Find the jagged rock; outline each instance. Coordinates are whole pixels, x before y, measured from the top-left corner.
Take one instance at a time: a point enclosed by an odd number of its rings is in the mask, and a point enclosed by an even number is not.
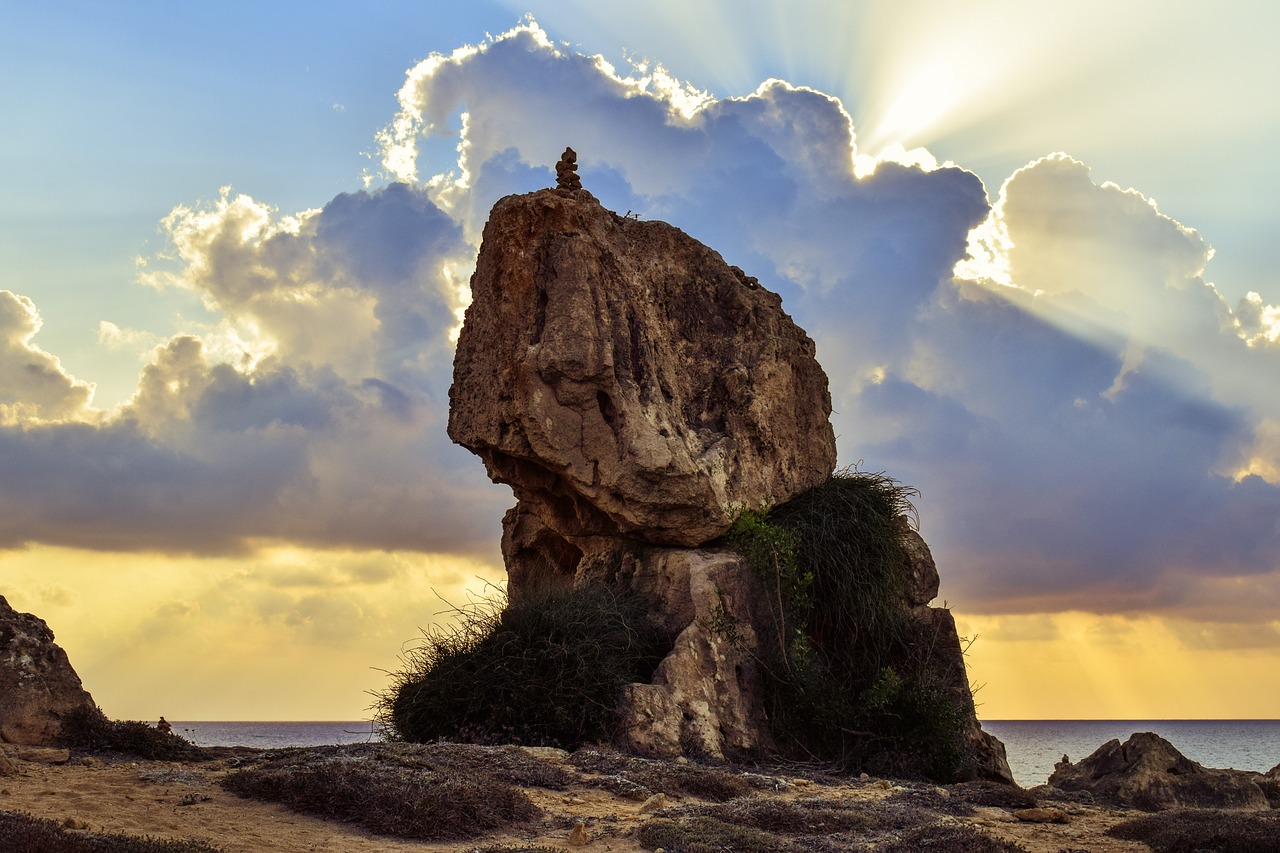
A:
[[[666,758],[688,754],[720,760],[762,754],[774,746],[762,702],[757,667],[750,653],[757,643],[753,627],[760,618],[753,606],[762,599],[758,583],[736,553],[726,549],[678,549],[654,548],[626,555],[611,574],[579,577],[579,582],[605,582],[628,588],[647,603],[651,620],[673,645],[654,673],[651,684],[629,686],[624,697],[618,739],[623,746],[638,754]]]
[[[72,667],[64,651],[55,644],[53,633],[44,621],[31,614],[18,613],[0,595],[0,742],[38,746],[58,746],[61,742],[61,721],[70,713],[80,711],[96,713],[96,705]]]
[[[813,341],[781,310],[781,298],[733,271],[717,253],[665,222],[628,220],[605,209],[587,192],[542,191],[500,199],[490,214],[472,283],[473,297],[456,350],[449,436],[481,456],[493,480],[510,484],[527,511],[582,552],[613,550],[621,539],[694,547],[724,534],[734,508],[780,503],[822,482],[836,465],[827,377],[815,359]]]
[[[908,604],[915,606],[924,606],[937,597],[940,586],[940,579],[935,563],[928,545],[910,523],[908,518],[904,516],[900,520],[903,536],[903,543],[909,565],[908,580]]]
[[[1123,745],[1116,739],[1109,741],[1089,756],[1075,764],[1065,761],[1058,763],[1048,781],[1049,785],[1065,791],[1087,791],[1096,797],[1149,811],[1171,808],[1211,808],[1256,810],[1269,808],[1267,797],[1256,781],[1258,774],[1241,771],[1209,769],[1184,756],[1170,743],[1154,733],[1134,733]]]

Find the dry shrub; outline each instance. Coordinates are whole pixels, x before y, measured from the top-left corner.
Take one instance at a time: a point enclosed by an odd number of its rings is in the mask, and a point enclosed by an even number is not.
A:
[[[220,853],[219,849],[197,840],[178,841],[111,833],[92,833],[70,830],[53,821],[21,813],[0,811],[0,849],[8,853]]]
[[[339,755],[300,761],[295,755],[237,772],[223,779],[223,786],[239,796],[281,803],[293,810],[333,820],[357,823],[378,834],[420,840],[459,840],[477,837],[517,822],[535,819],[540,813],[525,794],[496,776],[479,772],[467,776],[402,767]]]
[[[972,827],[954,825],[932,824],[910,830],[896,840],[876,848],[877,853],[1028,853],[1027,848],[1015,843],[994,838]]]
[[[789,835],[808,835],[855,831],[868,831],[879,827],[879,821],[870,811],[844,801],[817,799],[786,801],[770,798],[746,797],[715,805],[686,807],[679,810],[679,816],[706,816],[729,824]],[[662,813],[667,817],[677,816],[675,808]]]
[[[425,744],[409,744],[392,743],[341,747],[349,755],[367,755],[378,762],[431,771],[442,774],[470,774],[481,773],[499,778],[509,784],[521,787],[536,787],[551,790],[563,790],[577,780],[575,774],[559,766],[540,759],[521,747],[447,743]]]
[[[604,777],[591,783],[626,796],[640,797],[655,793],[680,793],[715,802],[722,802],[747,795],[755,788],[752,782],[741,774],[728,770],[639,758],[614,751],[595,748],[581,748],[570,756],[569,762],[581,771]],[[643,790],[628,794],[622,792],[632,786],[640,786]]]
[[[456,624],[425,631],[420,645],[405,656],[402,670],[392,674],[393,686],[377,697],[376,714],[394,739],[415,742],[440,740],[558,746],[569,750],[590,742],[606,741],[613,735],[623,685],[648,679],[664,652],[638,607],[627,597],[600,584],[577,589],[553,589],[511,603],[499,598],[455,610]]]
[[[1107,832],[1114,837],[1146,843],[1156,853],[1280,853],[1280,814],[1211,810],[1174,810],[1128,820],[1111,827]]]
[[[737,826],[709,817],[697,817],[687,820],[653,819],[641,825],[636,834],[638,844],[649,850],[661,849],[668,853],[722,853],[727,850],[736,853],[786,853],[795,849],[793,845],[779,837],[753,828]]]
[[[158,729],[144,722],[132,721],[112,721],[97,707],[91,711],[76,710],[63,719],[61,729],[63,741],[69,747],[98,752],[114,752],[152,760],[190,760],[201,758],[201,749],[178,735]]]

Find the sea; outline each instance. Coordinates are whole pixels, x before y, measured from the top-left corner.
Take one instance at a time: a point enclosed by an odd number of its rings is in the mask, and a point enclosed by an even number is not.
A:
[[[1157,720],[1041,721],[983,720],[983,728],[1003,741],[1015,780],[1025,788],[1043,784],[1064,755],[1077,762],[1111,739],[1125,740],[1135,732],[1154,732],[1172,743],[1181,753],[1205,766],[1264,772],[1280,764],[1280,720]],[[377,724],[367,721],[311,722],[194,722],[171,722],[173,731],[199,746],[246,746],[263,749],[372,742],[381,740]]]

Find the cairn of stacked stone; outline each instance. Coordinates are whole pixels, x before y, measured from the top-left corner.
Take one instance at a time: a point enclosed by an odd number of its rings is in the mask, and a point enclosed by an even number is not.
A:
[[[556,165],[557,181],[557,188],[568,190],[582,190],[581,180],[577,174],[577,154],[571,147],[567,147]]]

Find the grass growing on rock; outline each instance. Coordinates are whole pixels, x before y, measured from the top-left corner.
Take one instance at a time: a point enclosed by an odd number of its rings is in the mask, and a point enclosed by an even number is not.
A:
[[[964,760],[963,713],[959,697],[945,685],[949,673],[940,672],[933,627],[911,616],[906,607],[911,568],[905,542],[915,491],[883,475],[845,471],[768,513],[741,512],[726,538],[752,568],[766,591],[772,631],[762,638],[757,654],[771,688],[771,717],[779,742],[795,757],[838,762],[842,767],[887,775],[953,780]]]
[[[1280,814],[1208,810],[1175,810],[1128,820],[1112,827],[1107,834],[1120,839],[1143,842],[1158,853],[1280,853]]]
[[[616,724],[617,707],[623,684],[647,680],[662,654],[637,605],[621,594],[598,584],[587,588],[551,590],[512,602],[498,599],[456,610],[456,624],[426,631],[420,645],[405,656],[403,670],[393,674],[393,686],[377,697],[376,714],[393,739],[422,742],[444,739],[484,743],[511,743],[575,748],[584,743],[609,740]]]
[[[227,776],[220,784],[239,796],[281,803],[296,811],[338,821],[357,823],[375,833],[402,838],[431,841],[466,840],[536,818],[541,814],[530,799],[511,782],[520,777],[522,784],[538,784],[539,775],[509,760],[505,769],[486,770],[479,754],[462,756],[447,748],[406,756],[395,751],[380,752],[375,746],[357,750],[334,748],[285,750],[267,755],[259,764]],[[564,785],[561,779],[542,780],[550,786]]]
[[[115,833],[93,833],[69,829],[54,821],[25,814],[0,810],[0,849],[8,853],[104,853],[220,853],[219,849],[197,840],[169,840]]]

